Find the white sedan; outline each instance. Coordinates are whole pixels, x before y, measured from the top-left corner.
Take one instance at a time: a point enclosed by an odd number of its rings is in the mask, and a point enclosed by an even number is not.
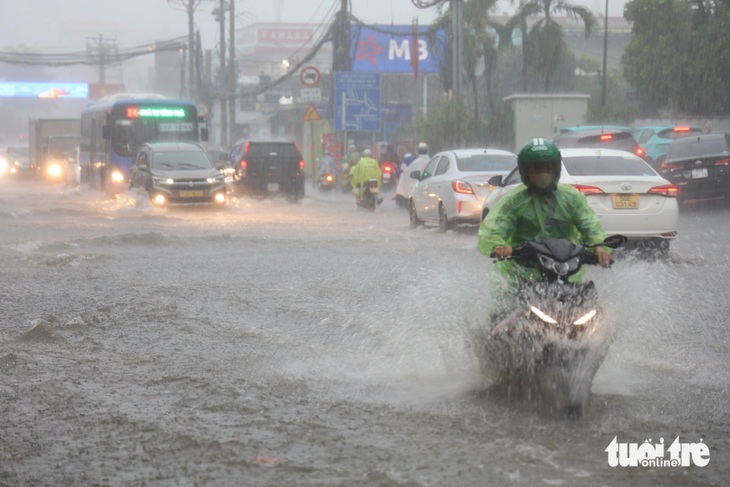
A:
[[[561,149],[563,163],[560,182],[572,185],[586,195],[589,204],[597,215],[605,232],[609,234],[620,234],[640,243],[647,243],[661,251],[667,251],[670,241],[676,237],[678,221],[677,187],[662,177],[642,159],[626,151],[602,149]],[[508,192],[522,182],[519,171],[515,169],[505,178],[490,180],[492,190],[485,201],[482,217]]]
[[[505,176],[516,166],[517,157],[514,153],[502,150],[481,148],[452,150],[440,152],[433,156],[423,171],[412,171],[408,175],[417,180],[413,188],[413,194],[409,203],[410,222],[412,229],[423,223],[437,223],[443,233],[456,224],[479,224],[484,200],[488,193],[489,179],[496,175]]]

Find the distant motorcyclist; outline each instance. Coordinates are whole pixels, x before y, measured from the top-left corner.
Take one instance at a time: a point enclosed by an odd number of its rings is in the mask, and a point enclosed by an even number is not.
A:
[[[522,245],[529,241],[543,241],[549,238],[565,238],[574,243],[595,244],[603,241],[606,236],[595,213],[589,205],[584,194],[567,184],[559,183],[562,164],[560,150],[552,143],[543,139],[533,139],[521,149],[518,155],[518,167],[523,183],[512,190],[489,212],[478,231],[478,249],[487,256],[493,251],[500,257],[510,256],[514,247]],[[503,260],[495,263],[495,272],[512,288],[519,279],[540,280],[537,269],[524,267],[514,260]],[[594,249],[600,265],[606,268],[610,263],[610,254],[600,245]],[[581,283],[584,272],[580,271],[570,277],[569,281]],[[499,289],[501,285],[495,282]]]
[[[360,154],[354,144],[351,144],[348,149],[347,153],[343,159],[342,168],[342,172],[340,180],[342,185],[342,191],[345,192],[349,191],[351,187],[349,179],[349,173],[351,169],[357,164],[360,159]]]
[[[424,142],[420,142],[417,148],[417,157],[403,170],[396,189],[395,201],[397,205],[408,209],[409,200],[412,196],[413,188],[417,181],[409,175],[415,171],[423,172],[430,159],[428,145]]]
[[[321,178],[325,174],[329,174],[334,175],[336,171],[336,164],[334,160],[328,151],[325,151],[323,155],[320,159],[318,163],[318,178]]]
[[[400,163],[400,159],[396,151],[395,147],[392,143],[388,143],[385,150],[382,155],[379,162],[382,170],[384,164],[388,163],[392,164],[394,169],[398,167]]]
[[[399,178],[404,171],[413,161],[416,158],[412,153],[408,152],[409,153],[405,153],[403,159],[396,169],[396,176]]]
[[[353,193],[358,200],[358,202],[362,201],[363,191],[363,187],[366,181],[370,179],[377,179],[379,189],[381,184],[382,172],[378,163],[372,156],[372,151],[369,149],[364,149],[362,156],[355,166],[350,169],[349,178],[350,183],[353,189]],[[382,203],[382,198],[378,198],[378,204]]]

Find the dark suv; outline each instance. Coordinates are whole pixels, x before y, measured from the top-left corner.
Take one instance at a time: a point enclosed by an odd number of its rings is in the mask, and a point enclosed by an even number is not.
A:
[[[566,148],[592,148],[622,150],[630,152],[643,158],[645,157],[645,152],[637,142],[633,135],[629,130],[614,129],[597,129],[593,130],[586,130],[575,132],[568,132],[557,134],[553,141],[559,149]]]
[[[297,201],[304,196],[304,175],[305,163],[297,146],[294,142],[274,142],[240,141],[232,149],[230,154],[236,171],[235,176],[237,191],[244,195],[263,196],[274,193],[281,193],[291,200]]]
[[[228,191],[224,174],[220,171],[226,166],[222,164],[214,165],[204,147],[196,143],[160,142],[143,144],[138,152],[130,176],[130,186],[145,189],[154,204],[160,206],[171,204],[210,204],[225,205]]]
[[[724,133],[704,134],[677,139],[672,142],[666,158],[660,167],[663,177],[679,187],[678,197],[680,201],[699,200],[730,197],[730,134]]]

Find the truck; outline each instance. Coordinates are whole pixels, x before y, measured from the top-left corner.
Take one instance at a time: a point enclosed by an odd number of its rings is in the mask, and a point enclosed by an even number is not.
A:
[[[73,157],[79,144],[80,138],[80,118],[35,119],[31,118],[29,122],[29,145],[30,165],[34,173],[38,177],[57,182],[66,180],[69,158]]]

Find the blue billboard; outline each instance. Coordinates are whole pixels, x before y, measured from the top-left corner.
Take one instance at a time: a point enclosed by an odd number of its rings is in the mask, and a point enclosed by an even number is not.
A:
[[[414,35],[413,26],[407,25],[377,25],[370,27],[356,25],[351,28],[351,56],[352,70],[358,72],[405,73],[438,73],[440,62],[447,44],[447,34],[443,29],[427,35],[428,31],[423,30]]]
[[[89,94],[89,87],[88,83],[76,83],[62,82],[58,83],[44,82],[0,82],[0,97],[42,98],[88,98]]]

